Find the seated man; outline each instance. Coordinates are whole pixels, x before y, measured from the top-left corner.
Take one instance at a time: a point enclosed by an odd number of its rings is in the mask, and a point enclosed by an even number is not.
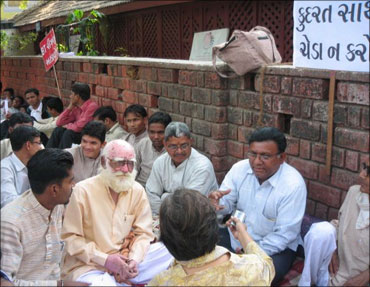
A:
[[[144,138],[148,137],[148,134],[146,128],[147,117],[147,113],[144,107],[138,104],[133,104],[126,108],[124,115],[124,120],[128,130],[129,134],[123,138],[125,140],[135,147],[138,142]]]
[[[62,149],[71,147],[73,143],[80,144],[81,138],[81,131],[86,124],[93,119],[93,115],[98,107],[98,105],[90,99],[90,87],[86,84],[76,83],[72,85],[72,92],[70,98],[70,104],[60,115],[57,120],[57,126],[54,130],[47,144],[47,147],[58,147]]]
[[[166,127],[172,120],[169,114],[161,112],[156,112],[149,118],[148,125],[148,132],[149,136],[143,139],[136,145],[135,149],[136,153],[137,167],[138,172],[136,180],[145,187],[146,183],[151,171],[154,161],[161,155],[167,151],[164,148],[164,132]]]
[[[85,283],[73,282],[60,282],[60,263],[62,256],[64,244],[60,239],[64,206],[69,201],[74,183],[72,171],[73,159],[69,153],[58,149],[45,149],[38,152],[28,163],[29,177],[31,189],[1,210],[1,269],[13,283],[16,286],[89,286]]]
[[[1,147],[1,160],[11,154],[13,150],[12,149],[9,137],[10,135],[16,127],[24,125],[29,126],[33,126],[33,120],[28,114],[20,112],[14,114],[12,114],[8,121],[9,122],[8,129],[8,138],[3,139],[0,143]]]
[[[249,149],[247,155],[248,159],[237,162],[226,175],[219,190],[211,193],[209,197],[218,212],[224,215],[232,213],[236,209],[246,213],[245,223],[249,233],[253,239],[273,260],[276,272],[272,285],[276,285],[289,270],[295,258],[298,245],[300,241],[300,229],[306,205],[306,186],[303,178],[297,170],[285,162],[286,139],[283,133],[272,127],[264,127],[253,132],[249,139]],[[235,250],[241,247],[230,232],[231,246]],[[230,248],[224,241],[223,246]]]
[[[39,92],[36,88],[32,88],[27,90],[26,89],[25,96],[26,100],[29,106],[27,110],[27,113],[36,120],[39,121],[39,120],[49,118],[50,116],[47,111],[47,109],[43,102],[43,101],[40,100]]]
[[[56,127],[56,122],[58,118],[58,117],[63,111],[63,103],[61,99],[56,97],[51,97],[46,103],[47,110],[51,117],[44,119],[39,120],[34,123],[34,127],[45,134],[47,138],[50,138],[52,133]]]
[[[158,215],[160,206],[163,199],[176,190],[182,188],[196,190],[205,195],[214,190],[217,190],[218,186],[214,171],[213,166],[209,159],[191,147],[192,143],[191,135],[188,127],[185,123],[177,122],[172,122],[165,128],[164,145],[167,152],[156,159],[146,185],[146,189],[151,206],[153,215]]]
[[[363,164],[363,168],[359,176],[359,181],[360,185],[355,185],[350,188],[340,209],[338,219],[331,222],[322,222],[313,224],[304,239],[304,245],[305,257],[304,268],[298,286],[311,286],[311,284],[316,284],[316,286],[369,286],[369,193],[370,171],[369,162]]]
[[[111,106],[104,106],[99,108],[98,108],[93,115],[94,120],[97,121],[101,121],[105,126],[107,131],[106,134],[106,142],[109,142],[116,139],[122,139],[128,135],[128,133],[122,128],[117,120],[117,116],[115,111],[114,110]]]
[[[72,148],[65,150],[71,153],[74,159],[73,173],[76,183],[88,178],[89,178],[98,174],[98,170],[100,166],[101,156],[101,151],[105,144],[105,136],[106,130],[104,125],[101,122],[93,121],[87,124],[83,129],[81,133],[82,137],[81,144]]]
[[[10,136],[10,141],[14,152],[9,156],[1,160],[1,208],[18,197],[20,195],[30,188],[28,176],[28,172],[26,166],[31,157],[39,150],[41,149],[40,133],[34,127],[26,126],[19,126],[14,130]]]
[[[66,254],[62,272],[62,278],[75,280],[107,286],[116,286],[117,282],[125,282],[130,281],[135,284],[145,284],[157,273],[166,269],[172,261],[172,257],[162,243],[149,244],[154,238],[151,228],[152,217],[148,200],[145,191],[142,186],[135,181],[135,171],[134,167],[135,155],[133,147],[123,140],[113,140],[104,147],[102,158],[102,168],[99,175],[85,180],[77,184],[65,214],[62,237],[66,242]]]

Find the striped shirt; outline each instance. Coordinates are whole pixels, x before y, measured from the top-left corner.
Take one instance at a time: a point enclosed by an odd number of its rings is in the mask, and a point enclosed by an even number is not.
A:
[[[60,265],[64,244],[61,240],[62,217],[64,209],[64,205],[58,205],[51,211],[43,207],[35,197],[31,190],[28,190],[19,197],[1,209],[1,270],[12,280],[14,285],[19,286],[57,286],[57,282],[60,278]]]

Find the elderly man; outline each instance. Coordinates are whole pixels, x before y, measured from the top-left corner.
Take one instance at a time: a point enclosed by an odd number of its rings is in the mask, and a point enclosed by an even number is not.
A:
[[[219,190],[211,193],[209,197],[218,212],[224,215],[232,213],[236,209],[245,213],[246,217],[244,221],[251,236],[257,243],[273,260],[276,272],[272,285],[276,285],[289,270],[295,258],[298,245],[300,241],[300,229],[306,205],[306,186],[303,178],[297,170],[285,162],[286,139],[283,133],[272,127],[264,127],[253,132],[249,139],[248,159],[237,162],[227,174]],[[241,246],[230,232],[231,246],[235,250]]]
[[[313,224],[304,239],[305,261],[304,268],[298,286],[311,286],[311,284],[316,284],[316,286],[369,286],[369,202],[370,172],[369,161],[362,163],[362,170],[359,176],[359,185],[355,185],[350,188],[342,205],[339,211],[339,218],[330,222],[322,222]]]
[[[150,281],[152,277],[161,271],[166,269],[173,259],[162,243],[149,244],[154,238],[151,228],[152,220],[150,206],[145,191],[142,186],[135,181],[136,172],[134,168],[135,154],[133,147],[124,140],[113,140],[107,144],[103,151],[101,172],[96,176],[85,180],[77,184],[70,202],[66,210],[64,221],[62,238],[66,241],[66,254],[61,277],[106,286],[114,286],[122,282],[138,284],[144,284]]]
[[[60,278],[60,262],[62,257],[64,245],[60,238],[61,234],[64,205],[68,203],[74,183],[72,171],[73,159],[69,153],[58,149],[45,149],[36,153],[28,163],[29,177],[31,188],[1,210],[1,271],[5,273],[15,286],[87,286],[86,283],[66,281],[62,282]]]
[[[218,186],[214,171],[212,164],[208,158],[192,148],[192,139],[189,129],[185,123],[177,122],[172,122],[165,128],[164,145],[167,152],[156,159],[146,185],[146,189],[152,209],[153,215],[158,215],[161,203],[164,198],[178,189],[182,188],[196,190],[207,196],[211,190],[217,190]]]
[[[85,179],[89,178],[98,174],[98,170],[100,166],[101,156],[101,151],[105,144],[105,136],[106,130],[104,124],[100,122],[96,121],[92,121],[87,124],[83,129],[81,133],[82,137],[81,144],[72,148],[66,150],[72,154],[74,159],[74,164],[73,171],[75,178],[75,182],[77,183]]]

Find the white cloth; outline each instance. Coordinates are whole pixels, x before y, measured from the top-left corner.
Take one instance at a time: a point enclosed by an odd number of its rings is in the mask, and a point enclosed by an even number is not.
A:
[[[207,196],[210,191],[217,190],[218,186],[214,171],[212,164],[208,158],[192,148],[189,158],[176,167],[173,163],[169,154],[165,153],[156,159],[153,164],[152,170],[146,184],[146,189],[153,213],[155,215],[159,214],[159,210],[162,200],[170,194],[180,188],[184,188],[196,190]]]
[[[356,196],[356,201],[358,205],[360,210],[356,223],[356,229],[363,229],[369,226],[370,222],[369,217],[369,194],[359,192]]]
[[[30,116],[35,118],[38,122],[39,121],[42,119],[42,108],[43,106],[41,100],[40,103],[37,109],[35,109],[31,106],[29,106],[31,113],[30,111]]]
[[[132,283],[136,285],[143,285],[148,283],[154,276],[167,269],[172,262],[173,262],[173,258],[161,241],[156,243],[151,244],[149,249],[143,261],[138,265],[139,273],[136,277],[131,280]],[[77,280],[78,281],[90,283],[92,284],[89,286],[128,286],[125,284],[120,284],[115,281],[114,276],[110,275],[106,272],[98,270],[94,270],[86,273],[80,276]]]
[[[8,203],[12,201],[27,190],[30,189],[30,183],[29,183],[27,167],[22,163],[15,153],[12,153],[11,155],[1,160],[1,208],[5,206]]]
[[[243,211],[246,215],[244,222],[248,228],[248,232],[257,244],[270,256],[285,250],[288,246],[291,250],[296,251],[298,244],[302,242],[300,234],[301,224],[305,210],[306,204],[306,186],[303,178],[298,171],[287,163],[282,163],[276,173],[260,185],[258,180],[250,166],[249,160],[242,160],[235,164],[227,174],[221,185],[220,190],[224,191],[231,188],[231,192],[220,199],[220,204],[226,207],[218,213],[224,215],[232,213],[236,209]],[[231,245],[234,250],[238,247],[241,248],[240,244],[232,235],[230,231]]]
[[[304,238],[304,244],[305,256],[304,267],[298,286],[311,286],[311,284],[315,284],[318,286],[328,286],[329,282],[329,274],[328,269],[333,253],[336,249],[336,231],[334,226],[328,222],[313,223]]]

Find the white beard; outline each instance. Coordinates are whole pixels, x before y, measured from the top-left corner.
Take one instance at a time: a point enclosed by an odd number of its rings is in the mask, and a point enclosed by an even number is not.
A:
[[[137,172],[135,169],[130,173],[124,173],[119,171],[117,172],[113,172],[110,170],[102,168],[100,172],[101,177],[105,184],[113,190],[114,192],[119,193],[126,191],[127,191],[132,188],[135,181],[136,176]]]

